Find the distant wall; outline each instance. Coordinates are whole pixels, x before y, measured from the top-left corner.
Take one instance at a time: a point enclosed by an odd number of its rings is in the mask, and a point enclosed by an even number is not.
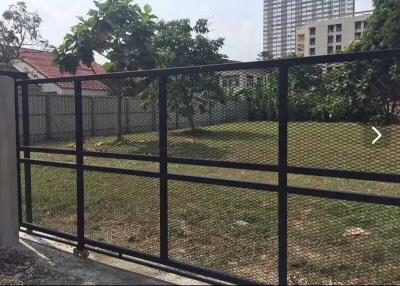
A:
[[[31,143],[38,143],[49,140],[73,139],[75,135],[75,125],[74,96],[70,95],[61,95],[54,93],[43,93],[36,89],[29,90],[30,124],[30,135]],[[83,96],[83,114],[84,136],[93,136],[116,135],[117,131],[117,98],[109,96]],[[158,106],[150,106],[145,109],[142,100],[135,98],[123,97],[122,104],[122,129],[125,134],[154,131],[158,130]],[[208,126],[227,122],[245,120],[247,117],[247,109],[244,104],[237,102],[229,102],[225,104],[216,103],[211,112],[201,114],[198,111],[195,116],[195,126]],[[181,117],[177,117],[175,113],[169,113],[168,125],[169,129],[177,129],[190,127],[187,119]],[[19,111],[20,133],[22,139],[22,119],[21,96],[19,94]]]

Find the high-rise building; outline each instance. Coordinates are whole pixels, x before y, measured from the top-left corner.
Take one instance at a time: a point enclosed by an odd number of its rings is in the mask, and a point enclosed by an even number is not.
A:
[[[332,54],[341,52],[344,49],[352,42],[360,38],[367,27],[368,23],[368,19],[371,15],[373,11],[365,11],[363,12],[352,13],[334,16],[324,17],[315,20],[307,21],[305,25],[296,28],[296,53],[300,56],[308,56]]]
[[[296,27],[304,25],[308,21],[323,17],[350,13],[354,13],[355,7],[355,0],[264,0],[264,50],[270,53],[274,58],[286,56],[296,52]]]

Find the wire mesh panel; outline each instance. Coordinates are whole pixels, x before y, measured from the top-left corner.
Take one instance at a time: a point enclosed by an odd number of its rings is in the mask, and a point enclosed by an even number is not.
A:
[[[272,78],[277,81],[277,74],[275,70],[243,70],[187,75],[170,76],[168,82],[168,122],[170,130],[168,136],[169,156],[182,158],[215,160],[250,163],[271,164],[277,164],[277,147],[278,135],[276,106],[277,102],[277,87],[270,87],[265,79]]]
[[[288,258],[289,262],[289,271],[288,276],[291,284],[311,284],[315,285],[326,284],[346,285],[351,284],[359,285],[366,284],[400,284],[400,278],[400,230],[398,222],[400,218],[400,208],[354,202],[345,202],[331,199],[311,198],[294,195],[289,195],[289,202],[288,234],[289,250]]]
[[[76,234],[76,174],[75,170],[64,169],[44,166],[31,166],[32,172],[31,178],[32,186],[32,214],[33,224],[55,230],[71,234]]]
[[[29,121],[29,136],[32,146],[53,148],[74,149],[75,127],[75,100],[73,86],[73,82],[61,82],[59,83],[48,83],[28,86],[29,110],[29,115],[27,118]]]
[[[88,172],[85,172],[85,194],[86,238],[99,241],[118,246],[155,255],[159,255],[159,243],[160,239],[159,224],[159,185],[158,180],[154,179],[133,176],[94,172]]]
[[[244,189],[171,181],[170,180],[169,188],[170,258],[203,267],[244,277],[266,283],[277,284],[277,195]]]
[[[158,149],[158,126],[157,122],[158,112],[158,105],[157,101],[158,91],[158,80],[143,78],[131,78],[120,80],[84,81],[82,86],[84,118],[85,150],[92,152],[114,153],[140,155],[148,155],[157,156],[159,152]],[[99,86],[104,88],[101,90],[85,89],[85,86]]]
[[[290,166],[295,166],[384,173],[400,173],[400,166],[396,154],[400,153],[400,148],[398,142],[400,138],[399,113],[395,103],[399,88],[396,78],[397,60],[374,60],[372,61],[362,61],[339,64],[302,65],[292,67],[289,72],[289,146],[288,156]],[[378,129],[384,136],[375,142],[378,135],[373,128]]]

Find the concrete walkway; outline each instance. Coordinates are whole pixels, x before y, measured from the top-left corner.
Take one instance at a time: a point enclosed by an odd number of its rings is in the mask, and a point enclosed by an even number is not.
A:
[[[23,233],[21,236],[21,244],[33,251],[43,260],[47,261],[50,265],[63,273],[72,277],[76,277],[79,281],[84,281],[83,285],[177,285],[206,285],[205,283],[161,271],[115,258],[91,252],[89,259],[82,259],[77,257],[72,254],[73,248],[69,246],[28,235]],[[57,285],[57,280],[53,282]]]

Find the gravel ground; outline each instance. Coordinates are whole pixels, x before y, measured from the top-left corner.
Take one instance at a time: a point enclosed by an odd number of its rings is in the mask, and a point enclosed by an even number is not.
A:
[[[10,249],[0,249],[0,285],[55,285],[53,284],[62,285],[74,285],[83,283],[84,282],[74,277],[68,277],[53,267],[41,257],[37,256],[34,252],[27,249],[22,246]]]

